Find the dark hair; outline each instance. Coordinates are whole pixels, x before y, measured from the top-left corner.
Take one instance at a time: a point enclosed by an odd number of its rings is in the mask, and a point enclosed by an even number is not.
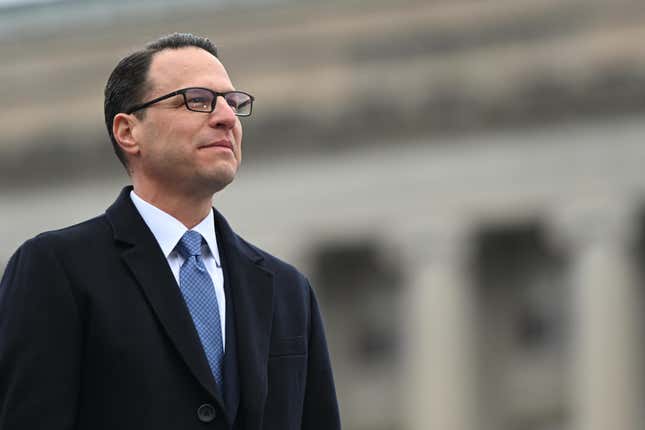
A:
[[[132,106],[141,102],[148,89],[148,82],[147,78],[150,65],[155,54],[166,49],[177,49],[187,47],[198,47],[218,57],[217,48],[209,39],[187,33],[174,33],[162,37],[146,45],[144,49],[135,52],[122,59],[113,70],[106,84],[104,95],[104,112],[105,122],[114,151],[123,165],[127,168],[127,161],[112,132],[113,119],[118,113],[125,112]],[[144,116],[145,110],[134,114]]]

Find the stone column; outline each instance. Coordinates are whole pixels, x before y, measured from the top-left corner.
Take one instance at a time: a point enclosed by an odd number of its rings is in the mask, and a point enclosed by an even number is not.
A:
[[[473,312],[473,297],[468,281],[463,231],[454,230],[450,232],[444,231],[438,236],[431,236],[414,250],[413,267],[414,276],[407,292],[405,312],[407,312],[405,333],[403,369],[405,374],[403,391],[406,395],[403,400],[405,427],[409,430],[476,430],[476,388],[474,371]]]
[[[628,209],[621,212],[598,208],[590,214],[573,217],[567,227],[569,236],[573,232],[573,248],[574,266],[572,272],[573,302],[573,355],[571,359],[573,408],[573,430],[605,430],[610,429],[635,430],[644,429],[645,394],[643,390],[645,383],[643,348],[645,337],[642,315],[645,310],[645,305],[642,283],[638,282],[638,273],[634,257],[631,253],[632,240],[635,236],[633,220]],[[607,205],[614,208],[620,205]]]

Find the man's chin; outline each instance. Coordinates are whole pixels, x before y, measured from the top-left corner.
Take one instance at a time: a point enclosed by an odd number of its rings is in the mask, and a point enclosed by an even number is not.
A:
[[[222,190],[231,183],[232,183],[235,178],[236,174],[236,169],[219,169],[218,171],[211,174],[204,178],[203,177],[204,184],[202,184],[210,190],[213,194]]]

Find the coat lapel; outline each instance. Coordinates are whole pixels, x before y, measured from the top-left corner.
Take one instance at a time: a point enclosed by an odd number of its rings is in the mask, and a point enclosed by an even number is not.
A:
[[[242,241],[232,230],[224,218],[218,211],[214,211],[217,231],[222,240],[225,262],[228,266],[228,270],[235,316],[236,340],[240,389],[241,393],[239,418],[243,421],[241,428],[259,428],[263,414],[268,389],[267,372],[271,327],[273,315],[273,273],[261,265],[263,257],[250,246]]]
[[[122,253],[122,258],[141,288],[150,305],[168,336],[191,371],[201,384],[220,404],[224,405],[221,395],[215,387],[215,383],[193,323],[175,279],[157,242],[131,201],[129,194],[132,188],[126,187],[112,206],[105,213],[113,228],[115,240],[129,245]]]

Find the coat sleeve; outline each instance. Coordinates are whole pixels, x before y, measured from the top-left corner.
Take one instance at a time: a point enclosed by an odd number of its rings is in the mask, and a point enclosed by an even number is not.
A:
[[[319,308],[314,292],[309,285],[310,307],[309,356],[307,367],[307,376],[304,401],[302,424],[302,430],[340,430],[341,426],[338,405],[329,354],[327,347],[322,320]]]
[[[74,428],[78,397],[82,332],[77,304],[70,290],[70,283],[60,263],[50,248],[37,237],[25,243],[11,258],[0,283],[0,429],[31,429],[66,430]]]

